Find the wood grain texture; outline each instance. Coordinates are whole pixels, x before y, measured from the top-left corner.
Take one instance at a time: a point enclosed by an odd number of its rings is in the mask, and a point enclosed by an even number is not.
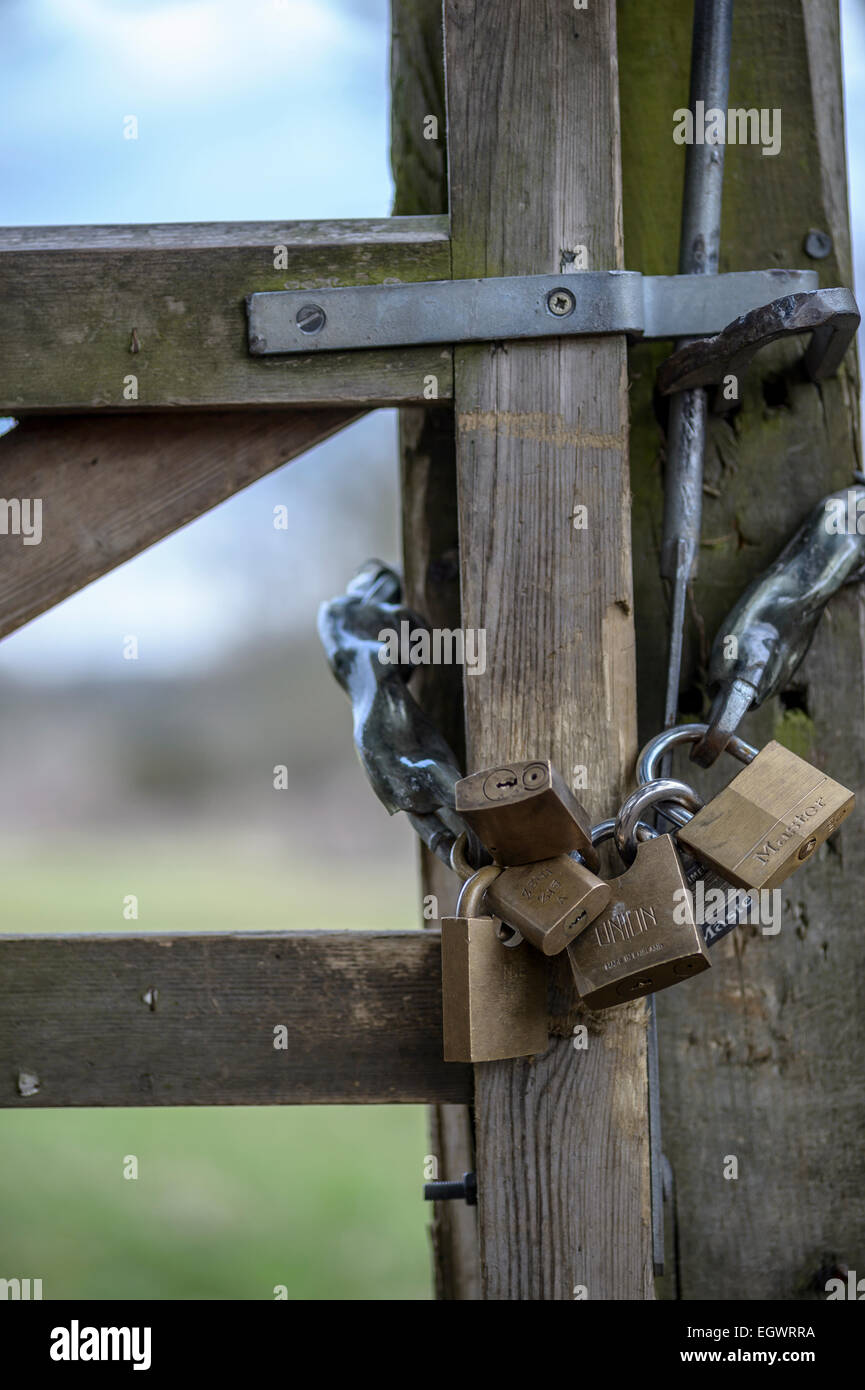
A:
[[[459,557],[454,416],[450,406],[408,408],[400,411],[401,492],[405,592],[408,603],[434,627],[451,630],[460,624]],[[445,212],[448,204],[444,99],[444,60],[441,0],[392,0],[391,95],[391,159],[395,184],[394,213],[415,214]],[[452,1201],[434,1203],[431,1230],[435,1294],[442,1301],[472,1301],[481,1296],[476,1207]],[[465,744],[461,671],[456,665],[419,668],[413,680],[414,697],[432,715],[462,763]],[[446,1105],[430,1109],[430,1153],[437,1158],[440,1177],[458,1177],[475,1167],[472,1113],[468,1106]],[[439,918],[455,910],[457,885],[454,875],[421,845],[419,856],[421,894],[435,896]],[[431,114],[438,118],[439,140],[424,139],[424,118]]]
[[[865,1268],[863,1060],[865,1049],[861,899],[865,860],[861,803],[831,841],[781,888],[784,917],[779,936],[741,928],[712,951],[713,970],[658,999],[664,1148],[675,1170],[679,1254],[678,1296],[687,1299],[790,1299],[818,1297],[833,1262]],[[756,358],[741,386],[742,409],[733,420],[712,419],[707,457],[700,572],[693,589],[682,691],[691,719],[707,706],[704,683],[707,651],[725,615],[747,583],[771,561],[820,496],[849,482],[859,459],[856,360],[850,353],[836,379],[814,386],[801,373],[802,342],[773,345]],[[809,264],[801,242],[811,226],[831,232],[836,253],[814,265],[824,286],[851,284],[840,88],[837,5],[831,0],[759,0],[735,10],[730,105],[782,110],[781,154],[766,158],[754,146],[726,150],[721,271]],[[675,271],[683,151],[671,143],[672,112],[687,103],[689,3],[659,0],[648,20],[639,0],[620,0],[619,17],[625,147],[625,227],[628,266],[653,274]],[[862,593],[852,588],[833,599],[806,660],[783,697],[745,719],[742,734],[757,745],[775,738],[860,794],[865,786],[865,701]],[[657,575],[664,433],[652,401],[653,374],[664,347],[636,347],[631,354],[632,469],[641,735],[660,727],[667,606]],[[695,778],[702,793],[729,779],[737,764],[722,762],[708,778],[684,757],[673,774]],[[726,1154],[740,1159],[737,1180],[722,1179]]]
[[[0,298],[5,306],[0,329],[0,414],[19,416],[26,412],[117,409],[137,413],[167,407],[191,409],[299,405],[383,405],[423,400],[424,376],[435,373],[443,400],[451,391],[451,351],[441,346],[255,359],[248,354],[245,298],[249,293],[293,288],[450,278],[447,220],[439,217],[272,224],[171,224],[146,227],[6,228],[0,235]],[[138,378],[138,400],[124,399],[124,380],[131,373]],[[285,264],[275,269],[275,249],[285,247]]]
[[[442,1062],[441,1031],[440,943],[438,934],[418,932],[316,932],[305,933],[190,934],[171,936],[0,937],[0,1107],[222,1105],[461,1102],[471,1095],[471,1067]],[[24,1096],[18,1081],[22,1074],[38,1078],[38,1092]],[[286,1027],[285,1048],[275,1048],[275,1028]]]
[[[503,758],[552,756],[570,781],[578,763],[589,769],[584,799],[595,819],[610,813],[635,750],[636,725],[627,467],[627,405],[623,339],[588,340],[457,349],[454,357],[463,625],[487,630],[487,674],[465,679],[469,766],[477,769]],[[570,253],[585,245],[592,270],[622,266],[618,107],[614,8],[604,0],[579,13],[555,0],[526,0],[504,7],[487,0],[445,0],[445,35],[454,276],[567,272]],[[556,1036],[544,1057],[475,1067],[482,1291],[487,1299],[572,1299],[575,1286],[585,1286],[590,1299],[651,1297],[644,1004],[591,1018],[590,1047],[582,1052]],[[587,506],[587,529],[574,528],[575,507]]]
[[[394,216],[448,213],[446,120],[445,111],[442,12],[440,0],[391,0],[390,84],[391,90],[390,155],[394,183]],[[428,120],[431,116],[437,125],[437,135],[433,139]]]
[[[0,439],[0,489],[4,497],[42,500],[42,541],[37,545],[25,545],[21,537],[7,535],[0,550],[0,637],[5,635],[266,474],[332,435],[364,412],[335,410],[235,412],[99,416],[41,417],[26,420]]]

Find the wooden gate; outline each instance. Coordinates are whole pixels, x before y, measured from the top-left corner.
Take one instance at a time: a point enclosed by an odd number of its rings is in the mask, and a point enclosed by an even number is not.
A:
[[[255,291],[619,268],[674,273],[682,153],[666,140],[673,109],[686,103],[690,4],[625,0],[609,0],[444,0],[399,0],[392,0],[394,217],[353,222],[15,229],[1,232],[0,411],[21,421],[0,443],[4,495],[43,498],[43,544],[2,553],[0,631],[4,635],[378,405],[400,408],[406,597],[434,625],[487,630],[489,674],[455,688],[455,667],[422,673],[420,695],[471,767],[543,753],[565,769],[587,766],[586,804],[599,820],[626,789],[637,746],[637,672],[646,732],[655,727],[665,601],[656,578],[661,434],[651,409],[656,347],[635,349],[630,384],[625,336],[371,350],[278,359],[249,356],[244,297]],[[340,932],[2,938],[0,1105],[15,1106],[427,1103],[442,1175],[478,1171],[478,1208],[438,1203],[433,1227],[438,1296],[465,1299],[653,1298],[644,1000],[594,1020],[588,1050],[571,1046],[578,1011],[567,965],[550,967],[550,1045],[543,1057],[471,1066],[442,1062],[439,932],[358,933]],[[862,1118],[842,1080],[862,1053],[862,1015],[854,989],[856,889],[864,870],[852,825],[789,899],[794,926],[769,948],[738,933],[721,948],[723,968],[664,997],[660,1007],[666,1146],[676,1168],[679,1266],[659,1289],[686,1297],[806,1297],[821,1258],[841,1259],[865,1223],[855,1171],[823,1126],[862,1138]],[[850,283],[835,4],[828,0],[779,5],[759,0],[736,22],[733,91],[748,106],[754,54],[760,54],[760,105],[782,105],[794,127],[789,160],[729,159],[723,269],[802,264],[801,238],[812,224],[834,238],[824,284]],[[780,346],[755,373],[737,425],[718,425],[710,450],[709,553],[693,602],[702,621],[712,623],[818,496],[850,475],[856,438],[853,367],[820,388],[802,382],[781,408],[770,405],[762,384],[796,350]],[[806,665],[808,753],[858,789],[864,783],[861,601],[843,595]],[[747,1125],[748,1168],[738,1186],[720,1181],[721,1158]],[[451,910],[454,879],[424,852],[421,886]],[[783,1146],[806,1164],[783,1181],[762,1117],[771,1104]],[[779,485],[803,440],[814,463],[796,493]],[[763,711],[754,728],[784,737],[784,709]],[[289,1050],[275,1053],[268,1017],[289,1024]],[[808,1142],[802,1146],[797,1108],[806,1089]],[[702,654],[694,639],[689,668],[696,685]],[[799,1017],[814,1030],[803,1062]],[[574,528],[575,508],[586,507],[589,528]],[[843,659],[844,688],[826,674]],[[839,1048],[852,1060],[832,1074]],[[339,979],[340,1008],[326,1007]]]

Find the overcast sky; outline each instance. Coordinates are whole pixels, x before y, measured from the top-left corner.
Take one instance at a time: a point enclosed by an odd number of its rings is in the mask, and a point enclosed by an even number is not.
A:
[[[0,54],[0,220],[5,224],[143,223],[161,221],[283,220],[389,215],[392,199],[388,151],[388,0],[94,0],[3,0]],[[374,545],[396,558],[396,450],[394,413],[380,411],[130,562],[10,637],[0,647],[0,671],[60,679],[90,670],[121,676],[198,666],[261,626],[313,628],[317,602],[340,588]],[[141,656],[137,669],[118,658],[125,633],[138,634]],[[273,506],[289,506],[290,531],[273,530]],[[123,139],[123,119],[138,116],[139,139]]]
[[[327,218],[388,215],[392,193],[388,159],[388,0],[56,0],[3,0],[0,58],[0,222],[7,224],[39,224]],[[155,671],[200,666],[231,644],[249,627],[312,624],[317,601],[343,582],[373,544],[395,556],[395,434],[393,414],[381,411],[136,559],[6,640],[0,647],[0,672],[60,679],[87,671],[129,673],[117,655],[123,634],[137,633]],[[865,285],[865,149],[851,134],[863,131],[865,32],[861,0],[842,0],[852,206],[858,283]],[[290,533],[272,531],[272,508],[288,502],[296,519]],[[122,139],[123,119],[138,117],[139,139]],[[367,514],[372,518],[353,537],[350,519]]]

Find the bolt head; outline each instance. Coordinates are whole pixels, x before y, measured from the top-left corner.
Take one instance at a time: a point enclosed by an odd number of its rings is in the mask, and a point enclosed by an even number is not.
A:
[[[550,313],[557,317],[565,317],[573,312],[576,302],[574,294],[568,288],[558,288],[548,293],[546,301],[547,307]]]
[[[302,333],[310,335],[319,333],[326,323],[326,315],[321,306],[313,303],[304,304],[296,313],[296,324]]]
[[[810,229],[805,236],[803,243],[803,249],[808,256],[813,259],[824,259],[831,254],[833,247],[832,238],[827,232],[816,229]]]

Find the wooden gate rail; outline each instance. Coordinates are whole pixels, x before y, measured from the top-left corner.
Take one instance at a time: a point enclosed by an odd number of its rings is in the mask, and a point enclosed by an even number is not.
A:
[[[168,225],[113,227],[8,228],[0,230],[0,361],[15,365],[1,377],[0,416],[29,412],[114,409],[137,413],[149,408],[260,407],[264,405],[397,405],[429,399],[425,378],[436,376],[438,398],[451,396],[452,349],[440,346],[311,355],[292,359],[254,358],[248,353],[245,296],[260,291],[451,278],[447,217],[435,216],[312,222]],[[123,396],[128,375],[137,377],[137,400]]]
[[[0,1108],[32,1108],[94,1106],[433,1103],[472,1101],[472,1067],[442,1061],[440,933],[420,930],[400,932],[223,933],[131,936],[0,936]]]
[[[0,439],[0,463],[5,497],[38,498],[42,504],[42,538],[39,545],[16,545],[5,550],[0,568],[0,638],[272,471],[308,451],[363,415],[362,409],[310,409],[129,414],[125,415],[30,416]]]

